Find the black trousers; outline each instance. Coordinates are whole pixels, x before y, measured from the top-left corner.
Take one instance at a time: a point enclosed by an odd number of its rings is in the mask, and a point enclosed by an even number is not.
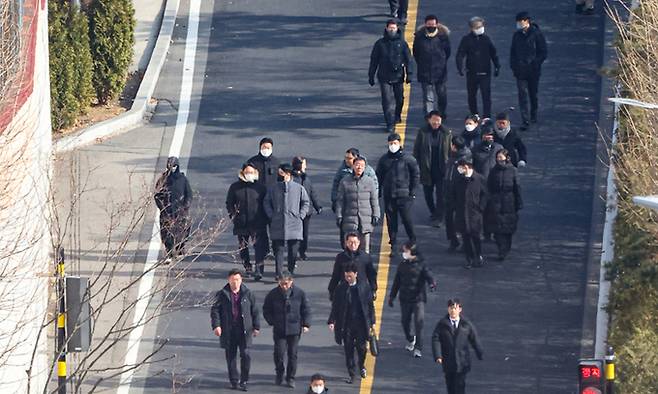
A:
[[[273,353],[276,375],[283,378],[284,372],[286,372],[286,380],[291,380],[295,378],[297,367],[297,360],[298,344],[300,339],[300,335],[292,335],[288,336],[274,336],[274,353]],[[284,359],[287,353],[287,369],[284,364]]]
[[[160,233],[161,239],[166,251],[167,257],[175,257],[185,252],[184,251],[186,241],[190,233],[190,225],[188,217],[182,214],[170,216],[161,213],[159,218],[160,224]]]
[[[243,262],[244,267],[248,270],[251,270],[252,266],[250,256],[249,246],[253,243],[256,264],[260,265],[263,264],[267,253],[269,241],[266,229],[264,228],[260,231],[255,231],[244,234],[240,234],[237,236],[240,249],[240,256]]]
[[[365,324],[361,321],[349,325],[343,336],[343,342],[347,369],[349,376],[354,377],[357,372],[354,357],[355,349],[356,351],[359,371],[360,370],[365,368],[366,346],[369,336],[365,329]]]
[[[422,82],[421,84],[423,95],[425,114],[427,114],[433,110],[438,110],[445,122],[447,103],[447,90],[445,82],[428,83]]]
[[[467,84],[468,105],[471,114],[479,114],[488,119],[491,115],[491,74],[467,74],[466,80]],[[478,112],[477,97],[478,88],[480,90],[483,104],[483,113]]]
[[[389,0],[389,4],[391,11],[391,15],[395,16],[397,13],[397,17],[402,20],[407,18],[408,8],[408,0]]]
[[[517,79],[517,89],[520,112],[523,122],[528,122],[530,118],[534,118],[537,116],[538,106],[538,101],[537,94],[538,96],[539,75],[533,75],[526,79]]]
[[[465,394],[465,381],[466,373],[457,373],[445,372],[445,377],[448,394]]]
[[[495,233],[494,236],[497,246],[499,255],[506,256],[510,252],[512,244],[512,238],[513,234]]]
[[[401,321],[404,333],[407,340],[409,343],[413,340],[415,334],[415,349],[422,350],[423,346],[423,335],[425,303],[421,302],[411,303],[400,302],[401,312]],[[413,318],[415,332],[412,336],[410,326]]]
[[[299,254],[301,255],[305,255],[308,248],[309,231],[310,221],[311,215],[307,216],[303,220],[303,238],[300,243],[299,250]]]
[[[455,210],[452,208],[447,208],[445,212],[445,222],[446,236],[449,241],[453,244],[458,243],[457,233],[455,227],[454,220]]]
[[[389,236],[392,245],[396,242],[398,229],[398,215],[399,215],[405,228],[405,230],[410,241],[415,242],[416,240],[411,213],[412,209],[413,201],[412,197],[402,197],[398,198],[384,199],[385,208],[385,212],[387,220]]]
[[[230,383],[238,383],[238,377],[240,382],[248,382],[250,369],[251,359],[249,349],[247,346],[247,342],[242,327],[238,326],[232,328],[231,333],[230,345],[225,350]],[[237,363],[237,359],[238,349],[240,353],[240,372],[238,376]]]
[[[433,183],[430,185],[423,185],[424,196],[428,208],[431,214],[432,218],[440,219],[444,217],[443,183],[443,177],[437,177],[437,179],[433,179]]]
[[[272,245],[274,250],[275,264],[275,272],[277,277],[281,274],[283,270],[284,252],[284,246],[287,246],[287,270],[293,273],[295,268],[297,253],[298,255],[299,241],[297,240],[272,240]]]
[[[402,81],[398,83],[392,83],[380,82],[380,86],[382,103],[382,107],[387,129],[391,129],[395,127],[396,119],[400,117],[404,101],[403,90],[403,83]]]
[[[481,241],[479,232],[475,234],[465,233],[461,234],[464,247],[464,250],[467,260],[473,260],[474,258],[478,258],[481,254]]]

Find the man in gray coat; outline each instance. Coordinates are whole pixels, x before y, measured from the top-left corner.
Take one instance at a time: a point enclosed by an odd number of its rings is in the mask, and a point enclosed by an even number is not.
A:
[[[283,263],[283,247],[287,246],[288,271],[293,273],[296,266],[296,259],[299,245],[299,241],[303,239],[303,219],[307,214],[310,208],[310,199],[304,187],[297,183],[292,181],[292,167],[288,163],[279,165],[278,174],[278,182],[273,186],[269,188],[264,200],[264,210],[269,219],[270,236],[274,250],[276,269],[276,279],[281,275]]]
[[[341,229],[342,233],[357,232],[362,235],[365,252],[370,254],[370,235],[380,219],[380,211],[377,186],[372,178],[364,175],[365,169],[367,165],[366,159],[362,157],[356,157],[353,162],[353,175],[349,175],[344,177],[339,184],[336,205],[337,226]]]

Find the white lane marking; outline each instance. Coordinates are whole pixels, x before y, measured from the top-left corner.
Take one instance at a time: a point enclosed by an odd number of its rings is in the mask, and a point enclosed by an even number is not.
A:
[[[134,367],[138,361],[138,352],[144,328],[144,320],[148,306],[152,296],[151,289],[153,284],[154,274],[153,268],[157,261],[162,246],[159,234],[159,213],[156,213],[150,242],[144,269],[144,273],[140,281],[132,324],[133,329],[130,334],[117,394],[128,394],[133,380],[135,371]],[[190,111],[198,35],[198,31],[201,0],[190,0],[190,6],[187,36],[183,67],[183,72],[176,125],[168,156],[180,156]]]

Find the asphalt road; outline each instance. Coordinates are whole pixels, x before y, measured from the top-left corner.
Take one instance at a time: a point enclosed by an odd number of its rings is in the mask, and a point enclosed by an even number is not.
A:
[[[446,298],[458,295],[464,302],[464,312],[477,326],[485,351],[485,361],[475,362],[467,381],[468,393],[569,393],[575,391],[575,363],[581,354],[586,266],[590,243],[597,132],[594,125],[599,115],[600,79],[597,74],[602,52],[603,16],[575,17],[571,1],[553,2],[534,0],[523,3],[547,36],[549,56],[540,85],[540,125],[522,135],[529,149],[528,166],[520,171],[525,203],[512,254],[503,264],[492,260],[483,268],[465,271],[461,255],[448,254],[444,231],[429,227],[427,210],[420,190],[413,212],[420,246],[440,284],[426,306],[425,357],[415,360],[405,351],[398,310],[386,307],[380,319],[382,353],[377,360],[372,393],[445,393],[444,380],[439,368],[431,361],[430,336],[436,322],[444,315]],[[388,5],[383,0],[245,0],[203,2],[191,119],[183,155],[189,158],[187,174],[197,195],[194,212],[212,222],[223,220],[225,195],[243,161],[258,151],[258,142],[264,135],[275,139],[274,154],[285,161],[299,154],[309,157],[308,173],[316,184],[323,207],[329,208],[331,180],[346,148],[357,146],[374,165],[387,146],[378,89],[367,86],[367,70],[371,46],[383,31]],[[215,241],[207,253],[189,268],[174,310],[147,328],[140,353],[145,355],[154,343],[166,338],[169,343],[158,356],[176,355],[173,360],[149,366],[138,373],[132,388],[146,393],[179,392],[212,393],[229,392],[224,355],[210,329],[208,298],[225,284],[225,272],[240,265],[235,252],[236,242],[229,229]],[[295,283],[308,293],[314,311],[313,327],[300,343],[297,392],[304,392],[309,376],[317,371],[326,375],[333,393],[357,393],[360,386],[341,382],[346,375],[343,356],[325,323],[330,309],[326,289],[335,254],[339,252],[338,235],[330,209],[313,218],[309,260],[301,263]],[[498,47],[503,67],[501,76],[493,82],[494,110],[516,105],[516,88],[507,61],[516,12],[521,11],[513,0],[450,2],[420,0],[418,15],[435,14],[452,29],[451,40],[454,53],[470,16],[479,15],[487,19],[487,31]],[[155,95],[162,101],[150,125],[112,140],[109,144],[127,149],[138,144],[161,149],[159,161],[126,159],[126,164],[163,167],[177,107],[189,1],[182,1],[174,43]],[[265,328],[253,344],[251,392],[284,393],[292,390],[273,387],[271,329]],[[448,126],[458,131],[467,112],[465,82],[455,72],[453,56],[449,64]],[[409,146],[422,122],[420,87],[412,83],[407,133]],[[271,262],[264,283],[247,283],[260,302],[274,285]],[[494,244],[485,244],[485,255],[495,256]],[[379,254],[380,232],[373,241],[375,255]],[[398,257],[392,260],[390,275],[394,274]],[[142,233],[145,238],[152,225],[147,223]]]

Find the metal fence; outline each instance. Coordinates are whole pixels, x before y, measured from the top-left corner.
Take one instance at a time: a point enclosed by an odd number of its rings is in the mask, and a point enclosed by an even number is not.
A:
[[[21,33],[23,14],[23,0],[0,0],[0,102],[3,102],[7,93],[20,69]]]

